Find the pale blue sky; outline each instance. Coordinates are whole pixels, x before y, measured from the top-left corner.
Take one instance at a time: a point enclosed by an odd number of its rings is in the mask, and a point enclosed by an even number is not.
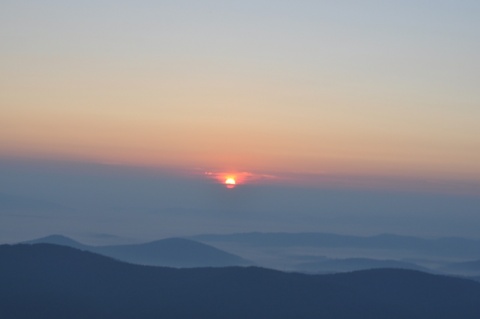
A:
[[[295,230],[322,225],[324,230],[370,232],[384,231],[437,234],[473,234],[478,227],[477,204],[480,187],[480,63],[480,1],[196,1],[0,1],[0,160],[19,162],[86,163],[130,171],[134,166],[161,172],[169,171],[178,188],[160,198],[185,202],[184,194],[198,205],[198,212],[224,209],[230,202],[246,208],[246,218],[209,216],[197,230],[246,230],[274,219],[271,230]],[[218,176],[243,172],[254,179],[265,197],[253,199],[226,198],[222,204],[210,200],[210,179],[197,180],[204,169]],[[54,194],[63,187],[52,182],[51,194],[41,187],[44,176],[27,187],[20,184],[40,173],[25,174],[10,175],[13,184],[0,183],[0,193],[57,202]],[[124,202],[122,217],[115,222],[115,233],[133,235],[121,227],[131,221],[135,210]],[[154,235],[150,226],[162,219],[148,214],[144,206],[136,225]],[[283,202],[298,203],[307,188],[302,222]],[[97,222],[99,231],[114,215],[102,211],[98,220],[91,214],[84,226]],[[74,206],[83,197],[71,190],[63,194],[62,204]],[[127,173],[146,191],[151,184],[164,190],[165,176],[160,174],[157,186]],[[8,229],[21,224],[24,217],[10,214],[2,225]],[[172,227],[180,232],[195,232],[189,228],[182,229],[181,219],[170,219],[163,233]],[[110,199],[96,202],[88,191],[95,212],[113,205]],[[328,205],[322,206],[323,191],[333,186],[337,191]],[[400,202],[408,214],[392,208],[392,219],[384,210],[393,202]],[[111,191],[108,196],[125,198],[128,188]],[[365,203],[347,212],[341,202]],[[164,209],[151,195],[146,206]],[[196,213],[194,207],[181,207],[187,217]],[[117,171],[105,185],[123,175]],[[274,215],[278,207],[285,208],[279,218]],[[407,228],[418,217],[418,228]],[[71,163],[72,175],[79,168]],[[395,195],[382,197],[386,190]],[[36,224],[39,233],[44,224]],[[434,213],[441,209],[441,219]]]

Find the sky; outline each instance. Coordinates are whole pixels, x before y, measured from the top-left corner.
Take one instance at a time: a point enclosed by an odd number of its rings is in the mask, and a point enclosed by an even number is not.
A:
[[[444,211],[448,223],[429,233],[458,235],[473,225],[480,226],[477,203],[480,195],[480,2],[457,0],[419,1],[0,1],[0,168],[4,173],[0,194],[64,203],[62,205],[80,207],[64,198],[72,198],[62,183],[52,181],[51,194],[41,190],[41,185],[50,183],[49,174],[73,174],[84,169],[94,175],[100,167],[116,172],[108,178],[101,174],[89,182],[94,185],[119,178],[130,184],[125,175],[142,180],[140,189],[150,194],[148,175],[180,185],[170,196],[182,198],[180,194],[197,194],[194,206],[181,209],[199,209],[199,221],[212,201],[198,196],[228,176],[236,176],[239,185],[224,196],[240,206],[239,190],[256,187],[266,198],[246,199],[244,214],[267,212],[260,220],[269,221],[278,209],[297,217],[298,211],[323,212],[322,199],[332,192],[343,194],[342,201],[355,203],[356,195],[381,201],[398,195],[405,210],[415,211],[419,204],[409,196],[421,196],[430,210],[417,218],[432,223],[439,198],[454,198]],[[408,228],[342,225],[342,221],[362,220],[366,211],[387,212],[391,204],[374,209],[365,203],[351,208],[348,217],[321,225],[334,231],[379,232],[384,231],[409,232]],[[289,230],[290,219],[282,225],[262,228],[260,221],[219,218],[218,227],[199,228],[198,231]],[[295,206],[295,214],[279,204],[295,203],[306,195],[305,207]],[[111,202],[127,194],[127,189],[112,191]],[[169,219],[179,232],[196,232]],[[55,227],[37,227],[36,233],[56,230]],[[309,226],[306,221],[291,229],[300,230]],[[108,201],[88,209],[100,211]],[[10,216],[6,228],[14,223]]]

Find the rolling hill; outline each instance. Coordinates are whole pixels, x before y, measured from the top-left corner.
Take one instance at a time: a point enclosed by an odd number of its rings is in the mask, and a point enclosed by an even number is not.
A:
[[[191,238],[198,241],[210,244],[227,243],[233,243],[247,246],[268,247],[304,247],[327,248],[348,248],[378,250],[405,251],[416,252],[426,256],[430,255],[437,256],[449,257],[453,256],[458,257],[480,256],[480,240],[461,238],[449,237],[433,239],[429,239],[411,236],[405,236],[390,234],[383,234],[372,236],[357,236],[326,233],[273,233],[251,232],[249,233],[225,234],[208,234],[193,236]]]
[[[478,276],[480,276],[480,260],[471,260],[473,261],[469,261],[461,262],[451,263],[440,269],[442,271],[449,273],[453,273],[461,275]]]
[[[82,250],[88,250],[96,248],[93,246],[85,245],[68,237],[61,235],[59,235],[55,234],[40,238],[24,242],[24,243],[31,244],[37,244],[41,243],[46,244],[53,244],[57,245],[66,246],[79,249]]]
[[[480,283],[469,280],[426,274],[419,271],[383,269],[331,275],[311,275],[288,273],[252,267],[178,269],[135,265],[120,262],[110,258],[64,246],[45,244],[25,245],[0,245],[0,315],[1,319],[72,318],[134,318],[197,319],[244,318],[258,319],[325,318],[337,319],[356,318],[409,318],[436,319],[449,318],[475,319],[480,317]]]
[[[366,258],[346,258],[344,259],[328,259],[323,261],[302,263],[296,266],[298,270],[310,272],[334,273],[341,272],[348,272],[360,270],[375,269],[384,268],[417,270],[426,272],[430,272],[430,270],[412,263],[393,260],[381,260]]]
[[[213,267],[236,266],[252,265],[252,262],[237,256],[205,244],[188,239],[178,238],[169,238],[142,244],[104,246],[91,246],[82,244],[65,236],[57,235],[53,235],[26,242],[31,244],[44,243],[62,245],[92,252],[117,259],[121,261],[144,265],[166,266],[173,267]]]

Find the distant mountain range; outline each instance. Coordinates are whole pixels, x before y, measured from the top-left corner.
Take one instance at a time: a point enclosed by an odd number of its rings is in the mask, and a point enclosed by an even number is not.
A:
[[[470,280],[428,274],[416,271],[383,269],[331,275],[308,275],[282,272],[252,267],[177,269],[134,265],[120,262],[108,257],[64,246],[45,244],[24,245],[0,245],[0,319],[72,318],[123,318],[206,319],[235,318],[264,319],[321,318],[342,319],[351,318],[388,319],[420,318],[425,319],[480,318],[480,283]]]
[[[480,276],[480,263],[472,260],[480,260],[480,240],[455,237],[449,237],[433,239],[389,234],[384,234],[372,236],[358,236],[323,233],[271,233],[251,232],[231,234],[207,234],[194,236],[190,238],[213,246],[255,260],[259,264],[265,267],[288,271],[298,271],[312,273],[325,273],[351,271],[364,269],[389,268],[398,268],[468,276]],[[458,263],[459,260],[468,261],[465,263]]]
[[[140,244],[123,245],[101,246],[92,246],[83,244],[64,236],[58,235],[49,236],[25,242],[31,244],[46,243],[66,246],[96,253],[123,261],[143,265],[150,265],[174,267],[216,267],[253,265],[253,263],[240,257],[205,244],[188,239],[178,238],[171,238]]]
[[[378,250],[407,251],[419,253],[426,256],[459,257],[467,257],[480,258],[480,240],[452,237],[433,239],[428,239],[416,237],[388,234],[384,234],[372,236],[357,236],[322,233],[267,233],[251,232],[249,233],[225,234],[226,235],[210,234],[192,236],[191,238],[198,241],[211,244],[218,243],[232,243],[260,247],[305,247],[328,248],[349,248]]]
[[[416,270],[427,272],[431,272],[431,270],[412,263],[393,260],[381,260],[366,258],[346,258],[344,259],[327,259],[322,261],[312,262],[307,262],[298,264],[296,269],[307,272],[318,273],[328,273],[347,272],[370,269],[392,268]]]
[[[479,257],[480,241],[470,239],[456,238],[425,239],[416,237],[392,235],[388,234],[366,237],[319,233],[244,233],[224,235],[200,235],[187,238],[169,238],[141,244],[101,246],[92,246],[83,244],[65,236],[53,235],[30,241],[25,243],[48,243],[67,246],[104,255],[123,261],[137,264],[186,268],[260,265],[267,268],[310,273],[331,273],[383,268],[393,268],[417,270],[427,272],[451,274],[466,276],[480,276],[480,260],[461,262],[454,262],[465,255]],[[401,254],[421,256],[425,261],[404,258]],[[271,253],[270,260],[264,262],[261,255],[266,252]],[[318,256],[322,251],[334,254],[329,256]],[[340,251],[345,256],[339,257],[335,256],[335,251]],[[378,252],[374,258],[370,257],[370,251]],[[369,257],[359,257],[364,253]],[[431,257],[435,262],[428,262]]]
[[[459,274],[461,275],[480,276],[480,259],[478,260],[477,260],[462,262],[451,263],[441,268],[441,270],[445,272]]]
[[[410,236],[404,236],[389,234],[384,234],[373,236],[359,236],[343,235],[324,233],[261,233],[254,232],[250,233],[227,234],[223,235],[210,234],[193,236],[190,238],[207,243],[213,243],[226,242],[265,247],[324,247],[335,248],[346,247],[362,249],[380,249],[412,251],[441,256],[480,256],[480,240],[453,237],[449,237],[434,239],[428,239]]]

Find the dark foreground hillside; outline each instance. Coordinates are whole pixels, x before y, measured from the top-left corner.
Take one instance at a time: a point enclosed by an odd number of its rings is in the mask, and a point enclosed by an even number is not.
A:
[[[257,268],[222,268],[176,269],[140,266],[122,263],[109,258],[71,248],[47,244],[0,246],[0,319],[41,318],[204,318],[262,318],[420,318],[480,318],[480,284],[472,281],[432,275],[408,270],[375,270],[333,275],[312,275],[292,274]]]

